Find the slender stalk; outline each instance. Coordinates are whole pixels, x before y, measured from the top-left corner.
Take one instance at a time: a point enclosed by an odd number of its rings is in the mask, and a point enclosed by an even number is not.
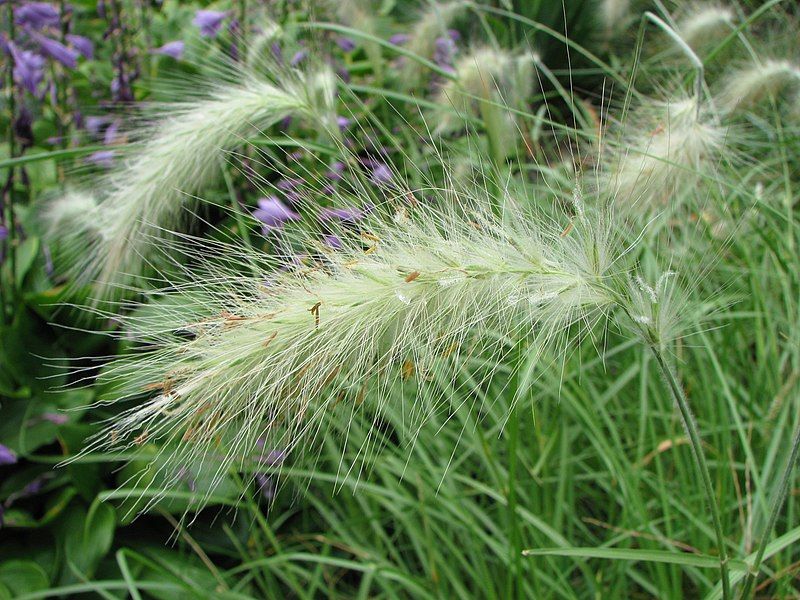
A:
[[[661,350],[655,344],[649,344],[662,374],[679,409],[684,427],[687,433],[697,468],[700,474],[709,507],[716,536],[718,549],[723,598],[727,600],[732,600],[728,565],[728,558],[719,510],[715,498],[715,494],[702,446],[702,442],[696,422],[684,392],[673,369],[667,362]]]
[[[520,571],[522,551],[518,520],[516,515],[517,501],[517,492],[516,488],[517,480],[519,430],[520,426],[519,408],[515,403],[511,408],[508,423],[508,453],[507,508],[509,533],[510,563],[507,571],[506,590],[506,598],[510,600],[521,597],[520,590],[521,582]]]
[[[753,590],[764,555],[771,535],[787,495],[792,478],[793,471],[800,451],[800,419],[798,419],[793,435],[793,439],[791,451],[779,485],[774,494],[770,515],[757,550],[755,560],[745,579],[741,595],[742,599],[749,598]]]

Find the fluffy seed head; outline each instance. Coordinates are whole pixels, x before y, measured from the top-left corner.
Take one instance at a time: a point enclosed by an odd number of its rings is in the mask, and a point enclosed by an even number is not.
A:
[[[727,132],[716,120],[697,111],[697,99],[691,98],[667,103],[655,103],[641,108],[639,113],[632,116],[625,128],[636,131],[633,135],[624,137],[615,158],[610,161],[609,183],[616,192],[623,204],[635,204],[641,201],[663,203],[670,195],[680,188],[691,185],[714,164],[724,147]]]
[[[728,8],[716,5],[696,5],[679,21],[677,29],[679,36],[690,46],[696,49],[701,48],[718,39],[730,32],[734,22],[734,13]]]
[[[761,64],[748,66],[733,72],[727,77],[725,84],[718,98],[718,104],[723,111],[733,111],[739,109],[748,109],[771,97],[776,97],[786,90],[795,92],[795,102],[797,98],[797,93],[800,88],[800,67],[786,60],[769,60]]]
[[[154,255],[159,242],[148,232],[179,229],[186,214],[185,207],[194,195],[215,179],[226,152],[240,144],[249,133],[263,129],[290,115],[299,115],[312,118],[325,129],[334,130],[336,117],[332,108],[336,80],[331,72],[324,71],[304,76],[295,75],[278,84],[244,72],[239,83],[216,85],[201,99],[165,106],[159,119],[142,132],[142,144],[130,152],[121,166],[110,174],[99,188],[104,193],[97,211],[99,236],[89,249],[87,257],[78,274],[81,281],[96,280],[99,298],[108,297],[143,273],[146,264]]]
[[[682,312],[686,305],[679,292],[679,288],[676,284],[677,273],[673,271],[664,271],[654,283],[649,283],[639,274],[630,277],[626,302],[626,311],[637,333],[647,343],[664,350],[682,331],[684,318]]]
[[[624,25],[628,19],[630,14],[630,0],[602,0],[598,7],[599,11],[600,20],[603,26],[605,35],[609,37],[615,32],[620,30]]]
[[[374,211],[358,230],[347,224],[331,232],[338,236],[337,249],[313,240],[304,244],[313,254],[278,270],[266,256],[228,248],[217,248],[226,261],[213,261],[164,296],[155,293],[152,305],[123,317],[127,335],[145,343],[144,350],[111,365],[104,378],[117,385],[114,401],[150,396],[116,418],[94,445],[133,449],[155,439],[164,445],[148,476],[168,485],[178,481],[181,467],[213,472],[208,494],[230,468],[246,469],[257,443],[286,452],[309,446],[326,411],[358,411],[366,399],[378,411],[397,388],[412,392],[406,400],[418,403],[419,390],[457,389],[457,373],[469,362],[491,372],[520,337],[535,336],[539,348],[561,340],[576,327],[588,326],[611,306],[612,268],[619,259],[608,220],[581,205],[569,228],[518,213],[495,217],[485,200],[463,197],[423,204],[408,190]],[[246,270],[232,257],[237,251]],[[263,270],[254,276],[251,269],[259,264]],[[196,252],[196,241],[186,244]]]
[[[433,121],[438,123],[436,133],[449,133],[462,124],[464,117],[481,117],[481,103],[491,103],[504,105],[517,109],[524,108],[533,86],[534,67],[536,59],[535,55],[531,53],[516,54],[483,46],[460,58],[455,65],[455,78],[441,87],[436,97],[436,101],[442,108]],[[501,116],[506,129],[503,139],[511,141],[517,138],[513,116],[508,112]]]

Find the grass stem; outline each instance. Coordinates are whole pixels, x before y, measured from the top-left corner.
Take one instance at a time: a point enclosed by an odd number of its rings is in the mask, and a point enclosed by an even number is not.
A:
[[[715,494],[702,446],[702,442],[696,422],[684,392],[673,369],[668,363],[661,350],[651,343],[650,347],[662,374],[679,409],[684,426],[688,436],[698,470],[700,474],[710,511],[717,541],[723,597],[726,600],[732,599],[728,565],[728,558],[719,510],[715,498]]]

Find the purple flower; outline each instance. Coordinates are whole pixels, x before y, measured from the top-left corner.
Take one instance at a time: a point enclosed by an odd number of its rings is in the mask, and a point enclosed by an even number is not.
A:
[[[36,29],[41,29],[47,26],[55,26],[59,24],[60,18],[58,10],[47,2],[27,2],[14,11],[16,24],[29,27]]]
[[[39,84],[43,81],[45,61],[44,58],[34,52],[18,48],[13,42],[9,42],[8,46],[14,61],[14,78],[17,83],[34,95],[37,95]]]
[[[282,450],[271,450],[265,454],[264,451],[266,440],[261,438],[257,440],[256,445],[262,451],[258,459],[261,464],[266,466],[273,467],[282,465],[286,458],[286,452]]]
[[[340,238],[335,235],[329,234],[323,236],[323,240],[326,245],[333,249],[338,250],[342,248],[342,242]]]
[[[4,465],[15,464],[17,461],[17,457],[15,453],[9,448],[2,444],[0,444],[0,465]]]
[[[392,44],[397,46],[403,45],[409,41],[410,37],[408,34],[403,33],[399,33],[391,36],[388,41]]]
[[[343,67],[339,67],[336,69],[336,73],[344,83],[350,83],[351,77],[349,70]]]
[[[340,37],[335,41],[341,50],[347,53],[352,52],[356,47],[355,41],[350,38],[346,37]]]
[[[165,43],[165,44],[158,48],[152,49],[150,53],[168,56],[176,60],[181,60],[185,47],[185,43],[179,40]]]
[[[371,181],[377,184],[385,184],[389,183],[392,179],[392,173],[388,166],[382,163],[377,163],[372,169],[371,177]]]
[[[0,225],[0,241],[2,241],[6,239],[8,235],[8,230],[6,226]]]
[[[330,169],[325,175],[329,180],[337,181],[342,179],[342,174],[345,168],[344,162],[337,161],[332,164]]]
[[[257,200],[260,207],[253,212],[253,216],[263,223],[263,230],[265,234],[274,229],[280,229],[286,221],[293,220],[299,220],[300,216],[289,208],[275,196],[271,196]]]
[[[18,497],[25,497],[30,496],[36,494],[40,492],[44,486],[48,477],[45,475],[36,478],[27,484],[19,493]]]
[[[284,197],[286,201],[293,208],[300,204],[302,200],[302,196],[300,192],[294,190],[290,190],[284,193]]]
[[[89,38],[83,36],[71,34],[67,34],[66,38],[71,45],[83,56],[88,59],[92,59],[94,50],[93,43]]]
[[[341,116],[337,116],[337,124],[340,130],[344,130],[348,128],[351,124],[352,123],[350,119],[346,117]]]
[[[294,67],[300,64],[306,58],[308,53],[306,49],[301,49],[294,54],[289,64]]]
[[[116,140],[118,136],[118,131],[120,124],[120,120],[116,118],[106,129],[103,138],[103,142],[105,145],[109,145],[113,144]]]
[[[354,223],[360,220],[364,217],[365,211],[354,207],[347,208],[322,208],[319,214],[320,221],[325,221],[338,220],[344,223]]]
[[[196,481],[189,470],[185,467],[181,467],[176,475],[177,479],[185,483],[190,492],[196,492]]]
[[[75,50],[69,48],[60,42],[49,38],[31,31],[32,38],[38,43],[42,53],[57,61],[66,67],[71,69],[75,69],[77,65],[77,60],[79,53]]]
[[[113,166],[113,160],[116,153],[112,150],[103,150],[92,153],[84,159],[86,163],[95,164],[102,167],[109,168]]]
[[[192,23],[200,29],[200,34],[205,37],[216,37],[223,22],[228,16],[227,12],[208,10],[198,10]]]
[[[130,84],[130,77],[125,73],[117,73],[112,80],[110,84],[110,90],[115,101],[130,102],[134,100],[133,93]]]
[[[454,41],[451,36],[437,38],[435,42],[435,50],[433,60],[439,66],[451,72],[453,62],[457,49]]]

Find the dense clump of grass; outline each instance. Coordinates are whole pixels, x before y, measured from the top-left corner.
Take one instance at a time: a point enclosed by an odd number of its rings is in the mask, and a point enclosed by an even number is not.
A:
[[[500,114],[531,139],[531,123],[553,126],[528,164],[511,164],[505,151],[490,157],[496,178],[468,193],[454,191],[449,181],[436,193],[395,184],[377,206],[360,205],[358,222],[295,238],[286,231],[269,234],[277,255],[178,236],[175,253],[204,254],[198,265],[116,316],[138,351],[112,362],[101,379],[111,386],[111,421],[93,446],[133,451],[144,468],[127,476],[124,494],[161,500],[192,481],[193,510],[215,501],[239,507],[258,523],[253,545],[236,546],[243,565],[219,576],[234,585],[246,571],[259,593],[444,596],[529,597],[732,596],[764,585],[778,595],[792,593],[796,502],[781,516],[798,447],[785,444],[797,424],[798,286],[795,161],[797,125],[779,101],[792,101],[796,75],[788,62],[766,60],[759,69],[707,83],[701,67],[694,93],[653,101],[637,94],[632,111],[600,115],[623,133],[584,175],[564,145],[603,144],[606,121],[591,129],[557,123],[562,106],[545,106],[528,116],[526,84],[506,113],[516,55],[494,49],[476,51],[456,63],[454,79],[434,90],[427,108],[449,107],[482,123],[487,138],[504,129],[489,117]],[[732,29],[732,11],[716,5],[689,11],[670,32],[708,57]],[[748,119],[767,138],[731,159],[729,122]],[[278,497],[265,520],[257,493],[271,497],[279,473],[301,502]],[[407,153],[428,159],[449,178],[454,163],[427,155],[417,135]],[[632,223],[650,223],[662,211],[669,215],[653,235]],[[619,29],[628,3],[605,3]],[[425,39],[444,34],[447,20],[439,14]],[[384,448],[379,461],[368,460],[376,445]],[[776,523],[788,531],[770,543]],[[314,199],[308,198],[301,212],[314,214]],[[584,183],[600,194],[583,198]],[[344,204],[351,198],[334,194],[330,202]],[[492,72],[488,56],[504,67]],[[290,535],[277,538],[272,523]],[[411,48],[425,58],[432,50]]]

